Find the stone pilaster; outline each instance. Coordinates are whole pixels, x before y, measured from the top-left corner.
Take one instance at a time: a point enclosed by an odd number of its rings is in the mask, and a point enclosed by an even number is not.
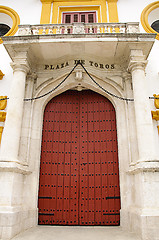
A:
[[[135,116],[136,120],[137,136],[138,146],[139,156],[138,163],[145,162],[152,162],[156,161],[157,158],[155,153],[154,140],[153,129],[151,113],[148,94],[147,95],[146,88],[145,69],[147,62],[141,50],[131,50],[130,59],[128,68],[132,75],[132,79],[134,98]]]
[[[13,79],[11,87],[10,96],[9,95],[7,114],[6,121],[3,134],[1,146],[1,161],[14,162],[19,162],[18,156],[21,130],[23,111],[25,88],[26,76],[29,70],[29,66],[27,60],[21,58],[11,64],[11,65],[13,69]]]

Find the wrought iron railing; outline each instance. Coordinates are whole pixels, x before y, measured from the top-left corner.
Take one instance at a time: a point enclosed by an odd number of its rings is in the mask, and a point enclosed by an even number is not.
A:
[[[71,24],[50,24],[30,25],[19,25],[19,30],[18,34],[19,36],[24,35],[44,35],[61,34],[65,35],[70,34],[104,34],[109,33],[113,34],[122,33],[139,33],[139,23],[75,23]]]

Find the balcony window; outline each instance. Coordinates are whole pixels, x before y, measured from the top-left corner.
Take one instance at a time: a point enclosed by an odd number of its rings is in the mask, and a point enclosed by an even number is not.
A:
[[[71,12],[69,13],[63,13],[63,21],[61,22],[66,23],[80,22],[83,23],[96,23],[96,12]]]

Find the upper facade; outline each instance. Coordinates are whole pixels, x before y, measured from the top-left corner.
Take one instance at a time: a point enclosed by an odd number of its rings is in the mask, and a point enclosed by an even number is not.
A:
[[[106,0],[108,1],[102,0],[93,0],[87,1],[89,0],[75,1],[70,1],[62,0],[64,1],[58,0],[41,0],[42,4],[41,20],[40,23],[43,24],[50,24],[48,23],[58,24],[66,22],[65,16],[66,12],[67,14],[71,14],[79,12],[87,13],[91,12],[96,14],[95,15],[94,19],[82,19],[75,17],[75,19],[67,19],[68,21],[67,23],[80,21],[87,22],[92,22],[92,21],[100,23],[109,22],[118,22],[117,1],[118,0]]]

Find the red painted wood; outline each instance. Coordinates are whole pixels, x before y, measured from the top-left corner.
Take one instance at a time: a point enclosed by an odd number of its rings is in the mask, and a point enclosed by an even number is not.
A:
[[[69,24],[76,22],[81,23],[79,22],[88,23],[96,23],[96,12],[70,12],[66,13],[63,13],[62,22],[63,23],[67,23],[67,24],[71,23]],[[94,33],[98,30],[94,28],[93,30],[92,28],[93,33]],[[89,33],[89,29],[90,28],[86,29],[86,33]],[[68,33],[72,33],[72,32],[71,28],[69,31],[68,29]],[[64,34],[64,29],[62,31]]]
[[[62,22],[65,23],[81,22],[88,23],[95,23],[96,21],[96,12],[70,12],[66,13],[63,13],[63,15]]]
[[[115,109],[109,100],[98,94],[91,91],[84,91],[80,92],[72,91],[68,91],[50,100],[46,107],[44,114],[42,139],[40,173],[39,194],[38,208],[39,206],[39,224],[62,225],[119,225],[120,217],[119,213],[120,209],[120,195],[119,180],[118,157],[117,141],[116,122]]]

